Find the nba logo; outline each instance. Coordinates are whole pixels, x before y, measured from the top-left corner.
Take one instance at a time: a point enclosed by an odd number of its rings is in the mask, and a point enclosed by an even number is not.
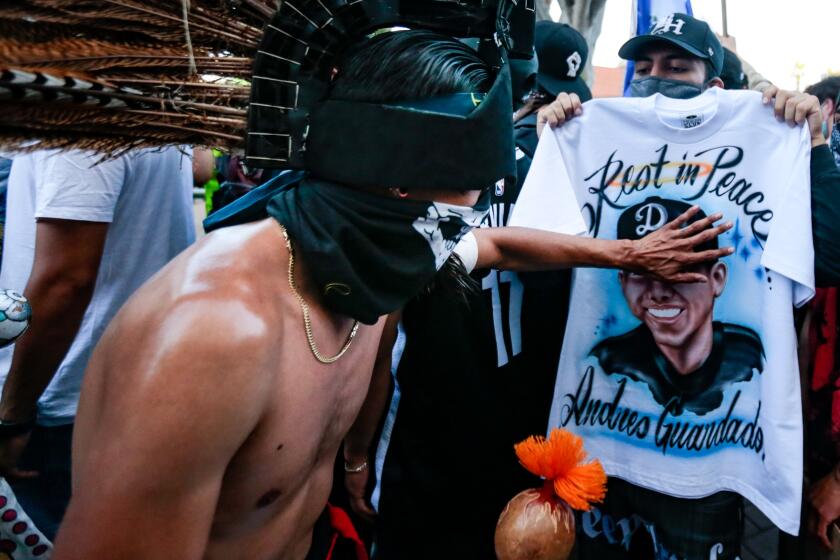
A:
[[[501,179],[495,183],[495,195],[500,197],[504,195],[505,185],[505,179]]]

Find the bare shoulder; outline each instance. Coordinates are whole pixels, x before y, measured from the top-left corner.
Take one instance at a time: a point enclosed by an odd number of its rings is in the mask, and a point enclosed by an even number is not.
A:
[[[273,303],[283,253],[282,235],[266,221],[211,235],[180,255],[137,291],[109,325],[88,366],[74,430],[73,455],[74,494],[56,551],[77,550],[75,558],[128,558],[136,548],[136,535],[152,535],[178,558],[198,558],[204,550],[228,467],[269,412],[276,389],[282,322],[275,320],[283,313],[284,299]]]
[[[129,323],[153,324],[150,315],[156,316],[161,325],[182,329],[189,334],[196,329],[183,328],[195,321],[207,326],[214,325],[226,327],[219,334],[228,333],[224,336],[253,335],[254,319],[271,320],[276,313],[281,311],[284,298],[283,282],[287,269],[287,250],[279,227],[271,220],[264,221],[228,228],[211,233],[175,259],[141,288],[126,304],[123,320]],[[151,309],[161,304],[165,305],[165,309]]]
[[[236,379],[240,387],[260,389],[267,376],[253,374],[265,369],[278,359],[283,323],[280,319],[289,303],[280,287],[286,271],[284,266],[286,251],[281,232],[268,221],[220,230],[208,236],[180,255],[137,291],[115,318],[101,341],[90,367],[93,376],[106,375],[119,368],[119,380],[109,384],[138,384],[135,376],[150,382],[157,378],[170,387],[174,383]]]

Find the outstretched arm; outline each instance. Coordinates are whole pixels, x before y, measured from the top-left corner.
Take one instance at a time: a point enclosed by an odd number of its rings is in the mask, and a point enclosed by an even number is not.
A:
[[[702,282],[706,280],[704,275],[685,271],[688,267],[732,254],[731,248],[694,252],[693,248],[715,238],[732,227],[730,222],[715,226],[713,224],[722,218],[722,214],[714,214],[683,227],[700,208],[694,207],[665,226],[639,240],[606,240],[575,236],[517,227],[476,229],[474,233],[478,247],[478,256],[475,268],[491,268],[527,271],[577,267],[617,268],[642,273],[670,282]]]
[[[225,302],[226,310],[235,312],[238,321],[219,324],[216,307],[204,300],[172,307],[161,325],[145,314],[145,329],[119,316],[105,334],[88,368],[74,437],[73,496],[55,545],[54,560],[109,558],[128,560],[146,558],[160,550],[165,557],[199,560],[204,554],[223,478],[228,463],[258,423],[268,394],[270,365],[263,362],[266,326],[247,308],[232,301]],[[101,371],[116,370],[104,377]]]

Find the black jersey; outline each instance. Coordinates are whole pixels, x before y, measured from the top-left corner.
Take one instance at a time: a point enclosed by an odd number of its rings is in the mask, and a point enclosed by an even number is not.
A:
[[[416,298],[403,309],[402,325],[406,343],[396,369],[398,407],[392,408],[392,422],[380,443],[379,481],[375,501],[379,511],[378,557],[385,559],[428,558],[493,559],[493,537],[496,521],[508,499],[523,489],[540,483],[519,465],[512,446],[529,435],[545,434],[568,305],[570,276],[566,271],[519,274],[507,271],[479,270],[472,273],[483,289],[465,302],[458,296],[440,289]],[[536,142],[535,115],[517,137],[518,184],[513,189],[496,186],[486,226],[506,225],[527,172]]]

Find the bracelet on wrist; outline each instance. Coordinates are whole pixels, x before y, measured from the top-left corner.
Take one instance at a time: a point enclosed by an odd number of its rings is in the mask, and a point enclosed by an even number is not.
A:
[[[346,460],[344,462],[344,471],[347,473],[360,473],[364,471],[368,467],[368,463],[365,459],[361,464],[355,466]]]
[[[0,420],[0,439],[14,437],[32,431],[36,424],[36,418],[32,418],[25,421],[14,421]]]

